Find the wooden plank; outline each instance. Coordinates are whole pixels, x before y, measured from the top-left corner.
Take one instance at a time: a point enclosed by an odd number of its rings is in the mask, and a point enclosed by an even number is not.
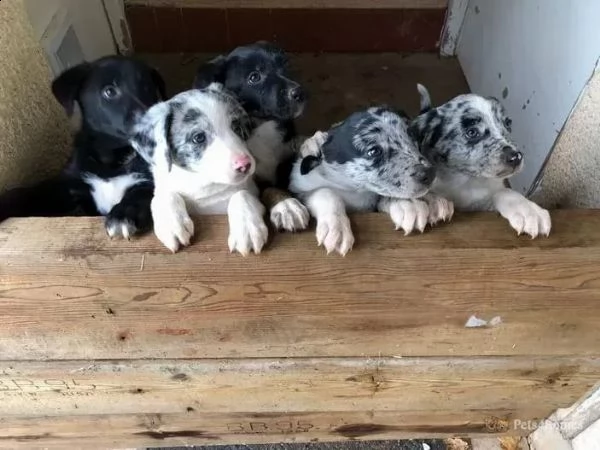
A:
[[[551,238],[535,240],[515,236],[505,221],[493,214],[459,215],[453,223],[419,235],[406,237],[395,231],[387,219],[375,214],[355,217],[356,247],[346,258],[327,256],[315,243],[313,233],[274,234],[268,249],[261,256],[245,258],[227,253],[225,217],[207,217],[198,222],[197,243],[183,252],[172,256],[151,236],[130,242],[108,241],[99,219],[23,219],[6,221],[0,228],[0,352],[4,360],[67,359],[311,357],[524,355],[595,356],[600,345],[600,307],[600,211],[557,211],[554,215],[554,229]],[[503,322],[497,327],[466,329],[464,324],[473,313],[488,320],[499,315]]]
[[[600,358],[497,357],[491,358],[395,358],[356,359],[334,358],[265,360],[257,359],[187,361],[182,360],[132,361],[4,362],[0,382],[0,416],[32,416],[114,414],[174,414],[195,410],[214,413],[255,413],[282,414],[286,412],[377,411],[455,411],[457,415],[478,411],[497,411],[499,416],[505,408],[515,411],[514,419],[526,420],[519,411],[525,411],[538,417],[545,417],[557,408],[572,404],[597,381],[600,373]]]
[[[448,6],[448,0],[125,0],[126,5],[161,7],[194,8],[296,8],[304,9],[309,8],[337,8],[360,9],[442,9]]]
[[[407,412],[385,411],[350,412],[341,411],[329,413],[292,412],[273,414],[240,413],[236,414],[215,414],[194,412],[174,414],[144,414],[128,415],[18,418],[12,417],[0,418],[0,448],[21,449],[41,448],[62,449],[148,448],[219,444],[256,444],[290,442],[319,442],[374,439],[381,440],[401,438],[442,438],[452,435],[486,436],[490,430],[511,423],[500,418],[489,416],[489,421],[482,422],[485,411],[467,412],[462,416],[443,411],[430,412],[414,411]],[[502,413],[510,417],[513,410],[507,409]],[[516,429],[511,435],[519,434]]]

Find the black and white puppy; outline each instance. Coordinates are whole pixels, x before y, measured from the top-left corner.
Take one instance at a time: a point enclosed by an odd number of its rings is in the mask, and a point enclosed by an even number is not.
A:
[[[73,153],[65,168],[59,176],[32,187],[16,189],[0,196],[0,214],[1,218],[36,216],[104,215],[107,233],[112,237],[128,237],[151,228],[150,202],[153,194],[152,180],[148,165],[128,143],[129,131],[136,117],[165,96],[165,83],[157,71],[138,61],[120,56],[112,56],[74,66],[56,78],[52,84],[52,91],[70,117],[77,112],[81,120],[80,127],[75,136]]]
[[[215,83],[204,89],[197,89],[181,93],[170,100],[156,105],[149,110],[136,125],[132,144],[151,165],[155,183],[155,191],[151,206],[155,234],[166,247],[175,252],[182,246],[188,246],[194,233],[194,223],[190,217],[209,214],[229,214],[229,249],[245,255],[260,252],[268,238],[268,231],[263,218],[265,209],[257,197],[258,190],[253,180],[256,163],[245,142],[249,134],[250,119],[234,97],[225,92],[221,84]]]
[[[237,48],[227,55],[220,56],[199,67],[194,83],[194,88],[203,88],[214,82],[220,83],[238,99],[252,120],[252,132],[247,144],[256,161],[256,169],[255,178],[262,192],[261,199],[270,212],[270,220],[276,228],[291,231],[300,230],[308,227],[309,215],[302,203],[292,197],[287,190],[291,165],[294,159],[296,135],[294,120],[301,115],[305,107],[306,95],[301,86],[290,78],[288,71],[288,58],[282,49],[269,42],[259,42]]]
[[[497,99],[473,94],[461,95],[436,108],[432,107],[430,96],[426,88],[419,84],[418,89],[421,96],[421,115],[415,119],[411,127],[418,139],[422,152],[435,164],[437,176],[431,191],[451,199],[459,210],[470,211],[498,211],[519,234],[525,233],[534,238],[540,235],[549,235],[551,228],[550,213],[508,187],[506,180],[523,168],[523,155],[510,139],[512,123],[501,103]]]
[[[409,133],[409,122],[406,116],[398,114],[386,107],[374,107],[364,111],[355,113],[343,122],[334,126],[326,133],[320,132],[305,142],[301,149],[301,158],[294,164],[291,176],[290,190],[306,202],[310,212],[317,220],[316,238],[319,245],[324,245],[328,253],[335,251],[343,256],[352,249],[354,238],[346,211],[383,211],[389,213],[397,228],[402,228],[408,233],[417,228],[424,229],[431,213],[427,202],[413,199],[425,197],[435,177],[435,169],[421,154],[415,141]],[[432,198],[428,199],[432,204],[431,209],[440,210],[441,219],[447,219],[452,215],[451,205],[442,199]]]

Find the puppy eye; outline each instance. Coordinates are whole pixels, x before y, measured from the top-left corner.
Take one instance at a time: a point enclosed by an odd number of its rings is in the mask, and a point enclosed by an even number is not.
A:
[[[367,155],[371,158],[375,158],[380,157],[383,152],[382,148],[378,146],[373,146],[375,147],[371,147],[367,152]]]
[[[239,120],[234,120],[231,125],[231,127],[235,134],[239,136],[242,140],[246,140],[248,136],[246,135],[248,134],[246,128],[242,126],[242,125]]]
[[[112,100],[120,96],[121,92],[119,88],[113,85],[109,85],[111,86],[107,86],[103,89],[102,94],[103,98],[107,100]]]
[[[253,73],[252,71],[248,77],[248,83],[250,84],[254,84],[258,83],[261,79],[261,75],[259,72],[255,71]]]
[[[479,131],[475,128],[470,128],[472,129],[468,129],[465,134],[468,139],[474,139],[480,136],[480,135]]]
[[[194,144],[200,145],[204,144],[206,141],[206,134],[202,132],[201,132],[193,135],[192,140]]]
[[[512,120],[510,118],[506,118],[504,124],[507,129],[510,129],[512,125]]]

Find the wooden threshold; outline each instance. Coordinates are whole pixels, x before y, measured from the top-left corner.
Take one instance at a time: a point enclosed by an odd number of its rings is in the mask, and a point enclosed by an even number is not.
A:
[[[262,255],[245,258],[227,252],[227,219],[207,216],[198,221],[196,244],[172,256],[152,235],[126,242],[107,240],[100,218],[11,219],[0,225],[0,448],[145,447],[209,444],[330,441],[426,437],[523,435],[532,431],[521,424],[542,420],[558,408],[570,406],[600,379],[600,337],[596,330],[600,319],[600,211],[555,211],[552,236],[535,240],[516,236],[503,219],[494,214],[458,214],[452,223],[405,238],[384,215],[372,214],[352,217],[357,244],[346,258],[326,254],[315,242],[313,231],[296,234],[275,233]],[[501,318],[496,327],[464,328],[471,314],[484,319]]]

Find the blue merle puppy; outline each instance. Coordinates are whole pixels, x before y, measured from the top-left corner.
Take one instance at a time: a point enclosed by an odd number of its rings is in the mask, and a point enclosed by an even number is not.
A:
[[[407,233],[416,228],[423,230],[433,209],[443,210],[442,219],[451,217],[451,205],[442,199],[428,198],[432,205],[430,209],[427,200],[414,200],[426,196],[435,177],[435,169],[420,153],[416,142],[410,134],[408,118],[385,107],[373,107],[363,111],[354,113],[342,123],[335,125],[326,133],[318,132],[301,147],[301,155],[292,168],[290,190],[304,200],[310,212],[317,220],[316,236],[319,245],[324,245],[328,253],[335,251],[343,256],[352,249],[354,238],[346,211],[381,211],[389,213],[397,228],[403,228]]]
[[[421,101],[421,114],[414,121],[411,128],[417,138],[423,153],[436,166],[437,176],[431,191],[451,199],[459,210],[470,211],[498,211],[519,234],[525,233],[534,238],[540,235],[549,235],[551,228],[550,213],[508,187],[507,179],[522,169],[524,157],[510,138],[512,123],[501,103],[497,99],[473,94],[461,95],[436,108],[432,107],[430,96],[425,86],[418,85]]]

